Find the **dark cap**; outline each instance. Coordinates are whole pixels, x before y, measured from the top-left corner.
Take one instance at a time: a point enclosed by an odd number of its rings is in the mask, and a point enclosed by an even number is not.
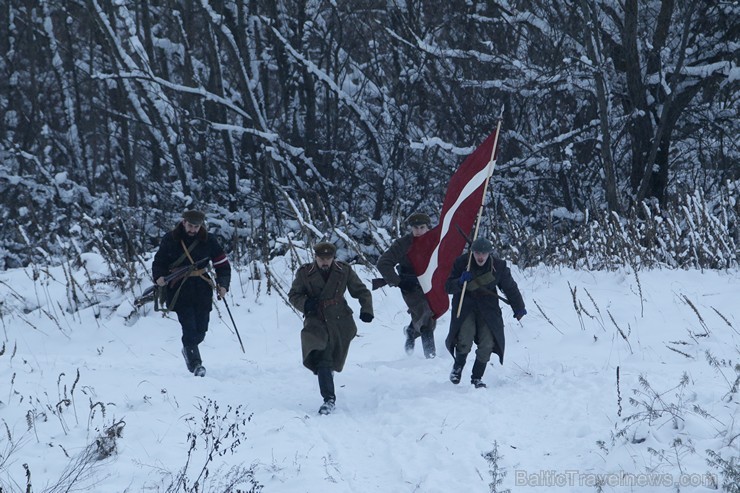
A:
[[[417,212],[410,215],[406,220],[406,221],[409,226],[417,226],[424,225],[431,226],[431,218],[426,214]]]
[[[334,257],[336,253],[336,246],[329,242],[320,242],[314,246],[314,252],[316,256],[323,257]]]
[[[492,242],[485,238],[478,238],[471,244],[471,249],[473,252],[484,253],[490,253],[493,251],[493,247]]]
[[[188,210],[183,213],[183,219],[194,226],[198,226],[202,225],[205,220],[205,215],[203,212],[196,210]]]

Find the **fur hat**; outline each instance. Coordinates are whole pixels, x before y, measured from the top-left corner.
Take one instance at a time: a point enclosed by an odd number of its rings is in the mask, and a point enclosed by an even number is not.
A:
[[[472,252],[484,253],[490,253],[493,251],[493,247],[492,242],[485,238],[478,238],[472,242],[471,247]]]
[[[202,225],[205,220],[205,215],[203,212],[196,210],[187,210],[182,215],[183,219],[194,226],[198,226]]]
[[[424,225],[431,226],[431,220],[429,216],[424,213],[417,212],[412,214],[406,219],[406,223],[410,226],[417,226]]]
[[[334,257],[336,253],[336,246],[329,242],[320,242],[314,246],[314,252],[316,256],[323,257]]]

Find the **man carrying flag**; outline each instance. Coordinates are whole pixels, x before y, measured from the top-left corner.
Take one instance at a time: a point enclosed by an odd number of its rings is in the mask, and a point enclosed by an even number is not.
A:
[[[467,233],[472,231],[483,202],[485,189],[493,169],[493,161],[498,132],[498,128],[471,154],[467,157],[451,179],[445,197],[438,225],[422,236],[415,237],[408,252],[408,258],[418,276],[418,280],[436,320],[449,309],[449,297],[444,287],[454,261],[466,248],[466,239],[459,231]]]
[[[408,257],[414,269],[418,273],[418,279],[436,319],[446,312],[449,306],[449,297],[445,286],[455,261],[459,257],[466,245],[467,240],[465,233],[473,230],[474,225],[473,243],[475,244],[489,181],[495,166],[496,151],[501,123],[500,116],[497,128],[472,154],[468,156],[451,178],[445,197],[438,225],[426,234],[414,239],[408,253]],[[472,250],[468,258],[465,280],[461,282],[455,297],[456,304],[452,317],[451,330],[460,324],[454,320],[460,317],[460,309],[462,308],[472,259]],[[515,309],[519,320],[526,311],[519,295]],[[477,378],[479,386],[484,386],[480,380],[481,371]],[[503,346],[501,349],[501,360],[503,355]],[[495,295],[497,304],[499,295]]]

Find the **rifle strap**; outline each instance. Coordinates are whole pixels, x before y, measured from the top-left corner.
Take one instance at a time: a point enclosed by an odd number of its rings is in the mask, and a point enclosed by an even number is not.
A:
[[[187,278],[193,275],[195,264],[189,252],[195,248],[199,241],[197,237],[189,247],[186,247],[183,240],[179,240],[184,252],[176,261],[171,264],[171,269],[178,266],[180,264],[187,258],[191,263],[190,271],[181,281],[171,301],[168,305],[170,309],[175,308],[181,290]],[[165,290],[162,290],[162,298],[165,298]],[[163,307],[165,303],[164,299],[160,301]]]
[[[207,269],[203,268],[203,269],[196,270],[190,273],[190,277],[199,277],[205,281],[215,290],[215,284],[209,276],[205,274]],[[195,265],[195,262],[191,255],[190,251],[186,248],[184,243],[181,239],[181,244],[191,264]]]
[[[179,240],[184,251],[184,253],[176,260],[169,266],[170,270],[174,269],[174,268],[179,266],[187,258],[189,258],[191,263],[195,263],[189,253],[198,245],[199,241],[200,240],[196,238],[191,244],[190,247],[186,247],[183,240]]]

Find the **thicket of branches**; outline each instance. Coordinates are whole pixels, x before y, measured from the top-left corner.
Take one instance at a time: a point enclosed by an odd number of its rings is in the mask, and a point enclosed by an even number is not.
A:
[[[237,248],[246,245],[267,256],[273,237],[301,230],[296,209],[309,211],[330,229],[348,222],[372,226],[356,228],[360,242],[368,245],[372,227],[391,228],[412,210],[438,211],[449,178],[464,157],[492,131],[504,107],[499,163],[494,180],[490,231],[527,263],[557,259],[593,266],[611,264],[617,245],[588,237],[640,235],[634,249],[666,251],[658,263],[720,267],[737,262],[740,172],[738,164],[738,48],[740,6],[736,2],[673,0],[501,0],[358,1],[354,0],[7,0],[0,8],[0,234],[0,266],[6,268],[62,253],[71,240],[82,247],[108,233],[127,255],[151,249],[184,208],[194,206],[207,210],[214,226]],[[708,246],[694,248],[679,239],[687,233],[711,239]],[[690,206],[697,198],[705,222],[693,222]],[[578,252],[596,253],[596,263]]]

